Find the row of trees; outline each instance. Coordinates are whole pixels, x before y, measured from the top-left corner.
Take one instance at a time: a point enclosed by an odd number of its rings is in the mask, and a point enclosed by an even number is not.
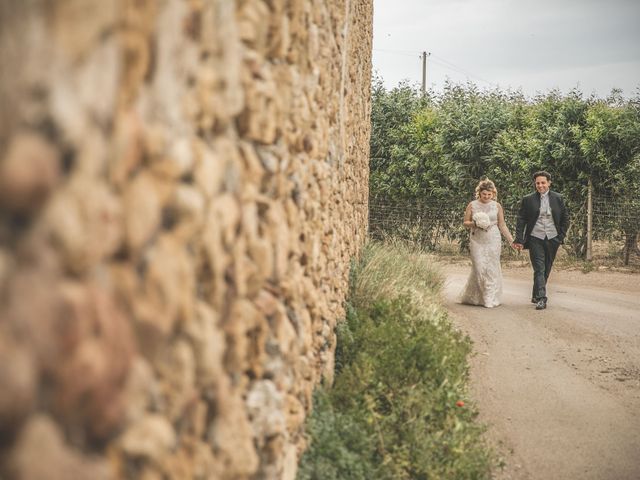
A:
[[[569,243],[575,254],[584,256],[586,240],[586,217],[584,213],[589,182],[593,185],[594,195],[624,202],[628,211],[640,212],[640,89],[634,98],[624,98],[620,91],[613,90],[609,98],[585,97],[578,89],[565,94],[555,91],[529,99],[519,92],[494,90],[485,92],[472,84],[462,85],[448,84],[442,93],[423,96],[409,84],[403,83],[391,90],[386,90],[379,76],[373,82],[370,191],[373,199],[414,204],[448,205],[460,212],[472,197],[474,188],[480,178],[486,176],[495,181],[500,193],[500,201],[508,208],[514,208],[523,195],[532,191],[531,173],[541,169],[551,172],[555,189],[563,193],[574,217]],[[640,230],[639,213],[634,213],[615,220],[594,218],[596,232],[602,235],[622,234],[636,242]]]

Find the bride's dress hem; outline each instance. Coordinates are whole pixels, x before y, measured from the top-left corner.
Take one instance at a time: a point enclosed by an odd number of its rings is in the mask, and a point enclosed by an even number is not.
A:
[[[480,306],[486,308],[493,308],[497,307],[501,305],[501,303],[493,303],[486,304],[481,302],[477,303],[473,303],[469,301],[464,301],[460,300],[459,303],[464,305],[475,306]]]

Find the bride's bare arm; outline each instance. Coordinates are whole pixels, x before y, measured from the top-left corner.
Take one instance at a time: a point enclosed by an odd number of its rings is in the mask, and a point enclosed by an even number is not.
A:
[[[504,215],[502,207],[499,203],[498,205],[498,227],[501,233],[505,238],[509,244],[513,244],[513,238],[508,228],[504,219]]]
[[[472,228],[476,225],[472,219],[472,207],[470,202],[467,206],[465,211],[463,225],[467,228]]]

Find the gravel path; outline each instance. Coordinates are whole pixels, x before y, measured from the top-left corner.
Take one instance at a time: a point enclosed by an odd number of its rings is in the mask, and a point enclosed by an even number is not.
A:
[[[465,283],[470,265],[442,265],[447,280],[444,291],[445,303],[456,325],[474,340],[474,355],[471,362],[472,392],[481,412],[480,420],[489,425],[488,437],[506,462],[506,467],[496,474],[496,479],[561,479],[565,480],[578,479],[640,479],[640,274],[601,272],[556,271],[552,273],[549,285],[549,307],[543,311],[536,311],[530,301],[532,275],[530,267],[504,269],[503,306],[492,309],[462,305],[455,299]]]

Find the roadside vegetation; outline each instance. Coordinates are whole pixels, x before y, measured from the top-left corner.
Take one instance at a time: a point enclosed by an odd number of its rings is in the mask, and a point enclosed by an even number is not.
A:
[[[477,411],[468,397],[468,358],[471,348],[470,340],[453,328],[439,299],[443,278],[425,254],[406,245],[372,242],[366,247],[358,264],[353,267],[346,320],[337,329],[336,372],[333,386],[319,387],[314,396],[314,408],[307,424],[310,446],[301,460],[298,476],[299,480],[363,479],[487,479],[496,460],[482,438],[484,427],[476,422]]]

